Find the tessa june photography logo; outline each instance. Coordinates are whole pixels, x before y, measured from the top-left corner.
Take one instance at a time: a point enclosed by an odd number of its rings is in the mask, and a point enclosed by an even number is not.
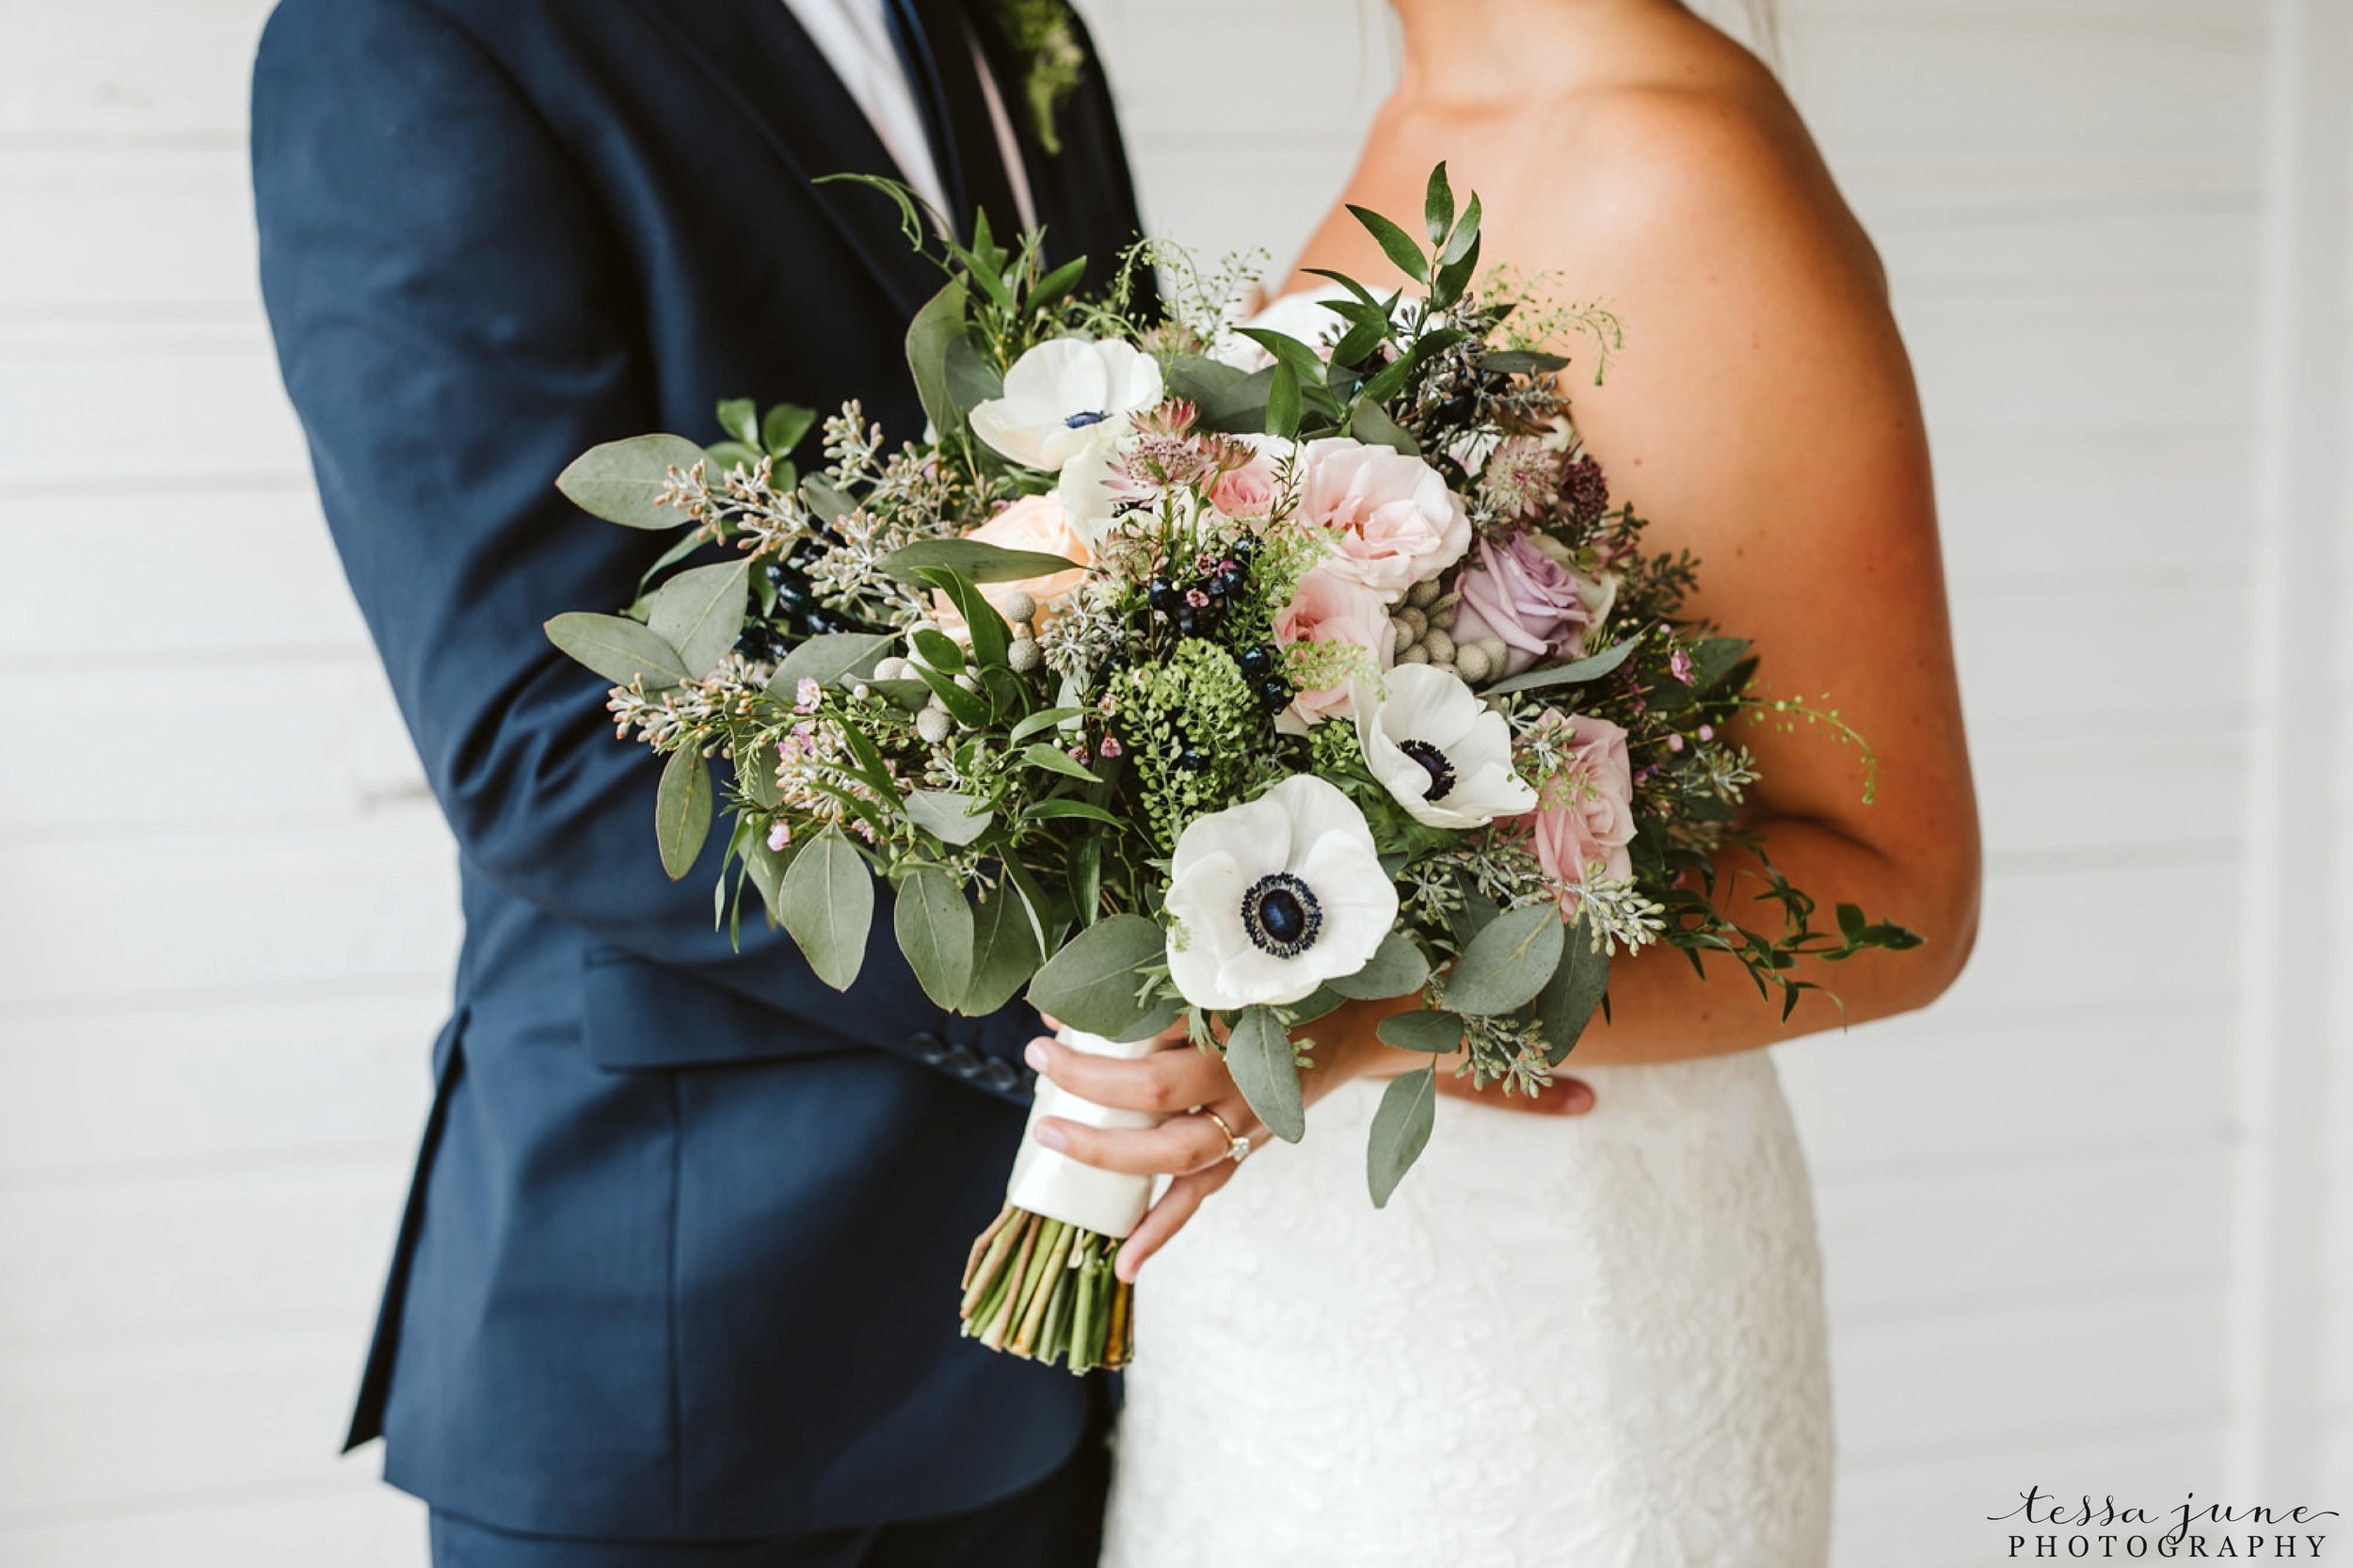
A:
[[[2154,1509],[2121,1503],[2111,1495],[2095,1503],[2088,1494],[2071,1503],[2035,1485],[2020,1492],[2018,1507],[1986,1518],[2010,1526],[2006,1554],[2009,1559],[2043,1560],[2192,1559],[2197,1560],[2323,1560],[2329,1535],[2318,1526],[2338,1517],[2337,1512],[2300,1505],[2286,1508],[2200,1502],[2192,1492],[2179,1505]]]

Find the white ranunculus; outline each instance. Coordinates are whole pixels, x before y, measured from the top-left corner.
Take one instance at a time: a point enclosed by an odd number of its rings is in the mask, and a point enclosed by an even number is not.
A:
[[[1441,828],[1466,829],[1535,809],[1537,792],[1515,774],[1508,723],[1451,673],[1424,664],[1403,664],[1389,673],[1385,697],[1360,684],[1353,698],[1358,740],[1369,769],[1419,822]]]
[[[1399,902],[1394,884],[1382,867],[1362,812],[1337,788],[1321,778],[1304,775],[1288,777],[1257,800],[1195,820],[1179,835],[1165,904],[1176,921],[1168,950],[1171,977],[1186,1000],[1197,1006],[1224,1010],[1300,1000],[1328,980],[1354,973],[1368,962],[1395,923]]]
[[[1127,428],[1127,416],[1158,405],[1163,394],[1159,362],[1124,341],[1063,337],[1039,344],[1021,356],[1006,375],[1003,396],[978,404],[968,415],[973,430],[989,446],[1016,463],[1042,472],[1059,472],[1074,456],[1118,435]]]

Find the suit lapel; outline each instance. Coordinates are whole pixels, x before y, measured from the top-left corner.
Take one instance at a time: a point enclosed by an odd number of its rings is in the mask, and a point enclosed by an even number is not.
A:
[[[782,0],[630,0],[669,35],[774,152],[809,200],[866,263],[900,312],[910,318],[945,282],[936,264],[918,254],[898,224],[897,213],[882,194],[853,184],[816,185],[813,181],[827,174],[857,172],[900,178],[900,172],[864,114]],[[712,157],[726,156],[725,148],[712,148]]]

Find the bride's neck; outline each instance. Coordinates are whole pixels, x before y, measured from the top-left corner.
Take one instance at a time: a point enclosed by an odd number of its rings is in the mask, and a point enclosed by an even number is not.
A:
[[[1635,15],[1672,8],[1677,0],[1392,0],[1403,40],[1397,97],[1401,103],[1432,106],[1476,107],[1556,95],[1588,69],[1606,32]]]

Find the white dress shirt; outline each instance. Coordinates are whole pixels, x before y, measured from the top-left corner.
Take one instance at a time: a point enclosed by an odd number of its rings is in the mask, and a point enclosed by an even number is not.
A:
[[[865,115],[908,186],[940,212],[949,207],[944,186],[929,147],[923,117],[892,40],[882,0],[784,0]],[[1022,223],[1034,227],[1035,215],[1018,144],[999,88],[981,56],[977,40],[968,40],[997,133],[997,155],[1003,159]]]

